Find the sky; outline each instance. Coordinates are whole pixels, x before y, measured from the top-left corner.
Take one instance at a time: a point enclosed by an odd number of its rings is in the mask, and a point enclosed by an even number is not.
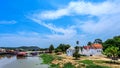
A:
[[[111,38],[114,36],[120,35],[120,7],[119,9],[120,4],[120,0],[0,0],[0,47],[9,47],[28,46],[38,46],[42,48],[45,48],[50,46],[50,44],[52,44],[56,47],[61,43],[65,44],[69,44],[72,46],[76,46],[76,41],[79,41],[81,46],[86,45],[89,41],[93,42],[95,39],[99,38],[103,40],[104,41],[109,38]]]

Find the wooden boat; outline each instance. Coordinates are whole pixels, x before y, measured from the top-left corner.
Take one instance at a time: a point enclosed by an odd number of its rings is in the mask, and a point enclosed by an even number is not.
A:
[[[37,52],[36,52],[29,53],[33,56],[37,56],[39,54]]]
[[[26,57],[27,55],[27,53],[25,52],[18,52],[17,55],[17,57]]]

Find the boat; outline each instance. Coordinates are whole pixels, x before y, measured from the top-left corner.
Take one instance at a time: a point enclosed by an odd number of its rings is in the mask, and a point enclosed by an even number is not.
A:
[[[36,52],[29,53],[33,56],[37,56],[39,54],[37,52]]]
[[[17,57],[26,57],[27,55],[27,53],[25,52],[18,52],[17,55]]]

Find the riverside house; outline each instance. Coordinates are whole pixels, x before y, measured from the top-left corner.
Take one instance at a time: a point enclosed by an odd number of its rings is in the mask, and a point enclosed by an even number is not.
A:
[[[97,55],[102,55],[102,48],[103,48],[101,44],[95,43],[97,44],[95,44],[84,46],[79,49],[79,53],[82,55],[90,56]],[[74,51],[75,53],[75,48],[71,47],[69,48],[68,48],[66,52],[67,54],[67,56],[73,56]]]

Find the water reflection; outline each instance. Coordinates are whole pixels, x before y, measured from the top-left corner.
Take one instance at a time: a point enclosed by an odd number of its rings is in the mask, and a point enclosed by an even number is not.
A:
[[[17,59],[27,59],[27,57],[20,57],[16,56]]]
[[[36,56],[32,57],[18,57],[11,55],[0,55],[1,59],[0,60],[0,68],[47,68],[50,66],[42,64],[41,65],[42,62],[40,58]]]
[[[6,58],[10,59],[10,58],[14,57],[14,55],[10,55],[8,54],[6,55],[0,55],[0,59]]]

